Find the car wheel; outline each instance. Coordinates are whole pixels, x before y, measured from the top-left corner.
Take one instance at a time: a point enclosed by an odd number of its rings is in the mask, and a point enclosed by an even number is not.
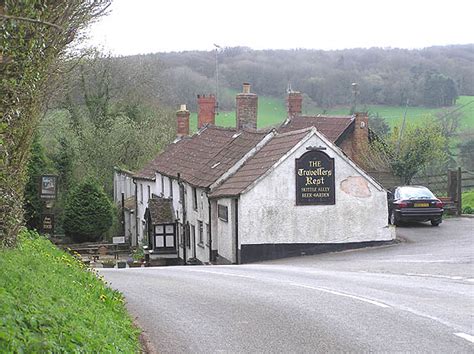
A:
[[[390,214],[390,220],[389,218],[390,224],[397,226],[399,226],[399,221],[395,214],[395,212],[393,209]]]
[[[439,226],[439,225],[441,222],[441,220],[439,219],[432,219],[431,221],[431,225],[434,226]]]

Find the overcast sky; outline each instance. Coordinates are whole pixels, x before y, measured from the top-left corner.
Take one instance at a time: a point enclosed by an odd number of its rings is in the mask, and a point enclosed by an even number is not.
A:
[[[297,48],[326,49],[338,49],[362,47],[383,47],[416,48],[438,45],[474,43],[474,0],[322,0],[194,0],[173,0],[169,1],[149,0],[113,0],[110,13],[91,27],[89,44],[99,46],[115,55],[122,55],[191,50],[212,50],[214,42],[223,47],[246,46],[256,49],[292,49]]]

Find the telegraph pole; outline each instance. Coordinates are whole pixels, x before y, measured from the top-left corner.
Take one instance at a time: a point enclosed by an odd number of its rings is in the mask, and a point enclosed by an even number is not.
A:
[[[220,49],[222,49],[221,46],[218,45],[214,43],[215,51],[215,56],[216,74],[216,105],[215,110],[217,115],[218,113],[218,108],[219,104],[218,97],[219,90],[218,77],[219,77],[218,70],[218,54]]]

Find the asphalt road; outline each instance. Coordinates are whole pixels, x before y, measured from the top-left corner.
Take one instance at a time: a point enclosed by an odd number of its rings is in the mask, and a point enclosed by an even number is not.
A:
[[[357,352],[378,351],[401,352],[474,353],[474,276],[473,271],[474,245],[473,239],[474,219],[458,218],[446,220],[437,228],[422,224],[397,228],[397,234],[403,242],[392,246],[279,260],[256,264],[236,266],[197,266],[102,270],[107,280],[124,293],[130,310],[160,353],[268,352]]]

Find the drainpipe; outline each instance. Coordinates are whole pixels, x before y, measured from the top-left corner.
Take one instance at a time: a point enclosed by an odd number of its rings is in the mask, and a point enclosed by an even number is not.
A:
[[[238,248],[239,244],[238,223],[238,199],[235,199],[234,205],[235,207],[235,249],[236,255],[235,253],[236,260],[235,264],[240,264],[239,259],[239,252]]]
[[[209,261],[211,264],[213,260],[212,253],[212,238],[211,213],[211,202],[208,196],[208,226],[209,244]]]
[[[136,225],[135,230],[135,235],[137,246],[138,248],[138,227],[137,223],[138,207],[138,186],[135,180],[136,179],[132,179],[132,182],[135,186],[135,216],[134,214],[135,221],[134,221]]]
[[[183,187],[182,203],[183,217],[183,257],[184,265],[188,264],[187,263],[186,256],[186,240],[187,234],[186,236],[187,230],[186,209],[185,196],[183,183],[181,182],[180,173],[178,173],[177,176],[178,183],[179,189],[179,196],[181,199],[181,188]]]

